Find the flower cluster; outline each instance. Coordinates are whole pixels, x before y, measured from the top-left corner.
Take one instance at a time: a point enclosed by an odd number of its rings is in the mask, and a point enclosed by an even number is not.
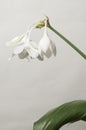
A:
[[[34,59],[36,58],[40,60],[44,60],[44,57],[47,57],[48,58],[52,56],[52,53],[55,57],[56,55],[56,47],[55,45],[49,37],[48,35],[47,28],[47,20],[44,20],[44,32],[42,37],[40,41],[38,42],[40,43],[37,43],[31,40],[31,34],[32,30],[36,27],[32,26],[29,30],[30,31],[28,31],[24,34],[17,37],[8,42],[7,41],[7,46],[9,46],[14,45],[14,49],[12,55],[9,59],[13,59],[11,58],[15,56],[15,55],[19,55],[17,56],[21,59],[25,59],[25,58],[29,60],[30,59]]]

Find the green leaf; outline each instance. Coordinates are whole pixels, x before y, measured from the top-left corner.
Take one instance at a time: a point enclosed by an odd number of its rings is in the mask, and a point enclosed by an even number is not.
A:
[[[33,130],[58,130],[64,125],[68,123],[73,123],[73,122],[81,120],[86,121],[86,100],[76,100],[78,101],[74,101],[66,103],[50,111],[44,115],[44,116],[34,123],[34,125]]]

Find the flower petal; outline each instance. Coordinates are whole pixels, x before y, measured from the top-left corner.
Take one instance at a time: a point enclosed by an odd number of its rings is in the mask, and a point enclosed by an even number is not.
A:
[[[27,50],[31,58],[37,58],[39,54],[37,49],[32,48],[28,48]]]
[[[50,58],[52,56],[52,52],[50,48],[48,48],[45,54],[44,52],[44,55],[48,58]]]
[[[12,53],[17,54],[18,54],[22,52],[24,48],[24,45],[19,46],[15,47],[14,52]]]
[[[17,45],[22,44],[22,41],[25,35],[26,34],[22,34],[22,35],[16,37],[10,41],[7,42],[6,45],[9,46]]]
[[[36,42],[32,41],[29,42],[31,46],[32,47],[35,49],[38,49],[38,44]]]
[[[40,49],[42,48],[38,48],[39,55],[38,58],[40,60],[44,60],[44,52]]]
[[[39,45],[39,47],[45,54],[50,45],[50,39],[46,36],[42,36],[44,37],[40,40]]]
[[[31,58],[37,58],[39,55],[38,47],[37,43],[33,41],[29,41],[29,43],[27,49],[28,52]]]
[[[42,61],[44,60],[44,56],[38,55],[37,59],[38,58],[41,62]]]
[[[57,53],[57,50],[55,45],[51,40],[51,49],[54,55],[55,57]]]
[[[27,58],[29,54],[28,53],[25,49],[20,53],[18,55],[20,59],[22,59]]]

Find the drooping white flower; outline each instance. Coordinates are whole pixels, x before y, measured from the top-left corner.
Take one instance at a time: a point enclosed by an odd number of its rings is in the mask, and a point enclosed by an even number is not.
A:
[[[22,59],[26,58],[27,59],[32,58],[30,59],[39,58],[37,59],[42,60],[42,58],[40,57],[37,44],[33,41],[30,40],[31,31],[33,30],[33,26],[29,31],[26,32],[26,34],[20,36],[15,38],[9,42],[7,42],[8,47],[10,45],[15,45],[12,55],[10,59],[12,59],[12,57],[15,57],[13,56],[18,55],[19,58]]]
[[[56,46],[55,45],[49,37],[47,31],[47,22],[45,19],[45,25],[44,32],[43,36],[39,42],[39,47],[38,48],[41,56],[43,59],[45,55],[47,58],[48,58],[52,56],[52,53],[55,57],[56,55]]]

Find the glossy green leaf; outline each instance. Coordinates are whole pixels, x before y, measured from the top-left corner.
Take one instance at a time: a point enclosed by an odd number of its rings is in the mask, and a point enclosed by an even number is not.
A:
[[[81,120],[86,121],[86,100],[76,100],[78,101],[74,101],[66,103],[50,111],[44,115],[44,116],[34,123],[33,130],[58,130],[64,125],[68,123],[73,123],[73,122]]]

